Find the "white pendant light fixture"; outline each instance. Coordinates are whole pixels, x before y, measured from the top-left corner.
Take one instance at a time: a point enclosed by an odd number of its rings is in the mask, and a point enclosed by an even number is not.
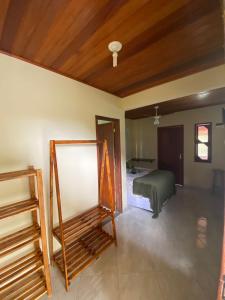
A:
[[[161,123],[160,122],[159,120],[161,116],[158,115],[158,112],[159,106],[156,106],[154,107],[156,112],[154,118],[154,125],[157,126]]]
[[[113,61],[113,67],[117,67],[117,61],[118,53],[122,48],[122,44],[118,41],[113,41],[109,43],[108,48],[112,53]]]

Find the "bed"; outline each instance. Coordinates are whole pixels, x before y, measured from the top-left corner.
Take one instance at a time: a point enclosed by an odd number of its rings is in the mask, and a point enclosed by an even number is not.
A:
[[[176,193],[175,181],[175,177],[173,173],[169,171],[163,170],[155,170],[151,172],[140,177],[140,176],[133,179],[133,194],[141,196],[149,199],[151,208],[153,213],[153,218],[157,218],[160,212],[163,205],[170,197]]]
[[[148,198],[143,197],[140,195],[135,195],[133,192],[133,182],[135,178],[140,177],[141,177],[148,174],[151,170],[152,171],[154,170],[146,169],[135,169],[135,173],[130,172],[130,170],[127,170],[127,194],[128,206],[135,207],[151,211],[151,208],[150,203]]]

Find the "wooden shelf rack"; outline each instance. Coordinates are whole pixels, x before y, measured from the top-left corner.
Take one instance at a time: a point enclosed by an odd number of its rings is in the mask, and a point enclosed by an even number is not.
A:
[[[114,243],[117,245],[115,221],[114,219],[115,201],[112,184],[110,170],[108,149],[106,141],[102,142],[94,140],[52,140],[50,143],[50,232],[52,232],[50,239],[50,251],[51,261],[55,262],[64,277],[66,290],[68,290],[71,280],[85,268],[94,260],[107,248]],[[65,145],[70,144],[79,145],[95,145],[98,147],[102,147],[102,157],[99,178],[99,202],[97,206],[92,208],[85,212],[66,221],[63,220],[62,213],[60,189],[59,185],[58,166],[56,152],[56,144]],[[53,228],[53,182],[55,182],[56,195],[59,221],[59,225]],[[106,232],[102,229],[102,222],[107,219],[111,221],[113,234],[111,235]],[[109,194],[109,199],[104,199],[104,207],[102,204],[103,187],[105,175],[106,175]],[[53,248],[53,236],[61,245],[61,249],[54,253]]]
[[[25,170],[0,174],[0,181],[4,181],[14,179],[28,177],[29,181],[30,199],[13,203],[5,206],[0,206],[0,220],[14,216],[26,212],[31,212],[32,216],[32,225],[0,238],[0,258],[4,257],[30,244],[33,245],[33,249],[27,254],[7,264],[0,268],[0,299],[8,300],[21,299],[38,299],[43,295],[47,293],[50,297],[52,293],[48,259],[44,209],[43,194],[43,187],[42,174],[41,170],[35,170],[32,166],[29,169]],[[39,215],[39,222],[38,219],[38,213]]]

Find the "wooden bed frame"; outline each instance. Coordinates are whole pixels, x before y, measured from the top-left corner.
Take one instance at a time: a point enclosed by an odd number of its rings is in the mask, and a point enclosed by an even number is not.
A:
[[[109,157],[107,145],[106,141],[103,142],[95,140],[51,140],[50,143],[50,252],[51,262],[54,261],[63,275],[65,280],[65,286],[67,291],[72,279],[85,268],[95,259],[100,255],[100,253],[113,243],[117,246],[116,230],[114,218],[115,204],[115,197],[113,193],[110,170]],[[99,180],[99,201],[98,205],[85,212],[66,221],[63,221],[58,170],[56,151],[56,145],[95,145],[98,147],[103,147],[102,161]],[[55,185],[59,223],[57,227],[53,228],[53,185],[55,181]],[[112,223],[112,228],[113,236],[110,235],[102,229],[102,222],[107,219],[110,219]],[[104,178],[107,178],[107,181],[109,193],[109,199],[102,199],[103,192]],[[54,252],[53,249],[53,236],[61,245],[61,250]],[[106,177],[104,177],[106,171]]]

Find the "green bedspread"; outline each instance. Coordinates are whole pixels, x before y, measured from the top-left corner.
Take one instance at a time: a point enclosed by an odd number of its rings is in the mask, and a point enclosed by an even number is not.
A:
[[[157,217],[162,207],[164,202],[176,193],[175,181],[175,177],[173,173],[169,171],[161,170],[156,170],[141,177],[135,178],[133,181],[133,192],[134,194],[149,198],[152,210],[153,210],[153,217]]]

